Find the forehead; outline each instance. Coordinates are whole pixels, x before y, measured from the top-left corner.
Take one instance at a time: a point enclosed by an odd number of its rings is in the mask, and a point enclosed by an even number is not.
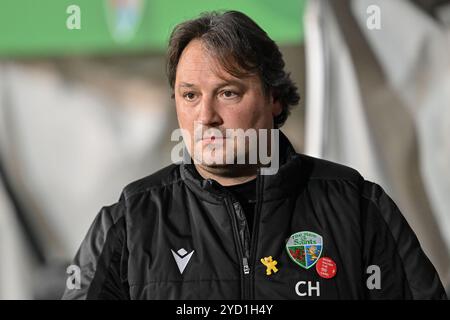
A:
[[[205,47],[203,42],[198,39],[194,39],[186,46],[181,55],[178,63],[175,83],[186,82],[197,84],[202,83],[224,81],[253,82],[259,78],[255,75],[251,75],[238,78],[228,72],[222,65],[217,58],[214,57]]]

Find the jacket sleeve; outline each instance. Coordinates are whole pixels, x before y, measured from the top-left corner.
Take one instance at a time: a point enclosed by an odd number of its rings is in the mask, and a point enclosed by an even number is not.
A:
[[[119,203],[108,207],[104,207],[100,210],[83,241],[72,263],[75,268],[79,268],[80,286],[70,286],[66,284],[66,288],[62,300],[76,299],[80,300],[89,299],[129,299],[129,288],[127,280],[127,264],[128,256],[126,242],[126,228],[124,210],[123,204],[119,200]]]
[[[416,236],[395,204],[379,185],[365,181],[363,186],[362,199],[362,209],[363,259],[363,263],[366,281],[365,286],[367,299],[446,299],[446,295],[436,270],[423,251]]]

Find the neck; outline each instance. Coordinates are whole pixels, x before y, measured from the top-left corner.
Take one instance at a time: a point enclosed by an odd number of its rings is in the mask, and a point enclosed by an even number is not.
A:
[[[237,167],[229,168],[231,167],[208,167],[197,164],[194,164],[199,174],[205,179],[212,179],[216,181],[223,186],[229,186],[234,185],[241,184],[256,178],[258,166],[254,165],[250,166],[237,165]]]

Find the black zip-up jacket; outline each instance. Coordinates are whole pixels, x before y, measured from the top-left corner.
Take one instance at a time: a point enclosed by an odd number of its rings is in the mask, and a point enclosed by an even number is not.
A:
[[[81,286],[67,288],[62,299],[445,299],[446,295],[435,269],[422,250],[416,237],[397,207],[379,185],[364,180],[358,172],[348,167],[296,153],[286,137],[280,132],[280,168],[276,175],[257,175],[257,202],[255,209],[253,226],[248,226],[240,205],[227,191],[214,180],[198,178],[190,164],[173,164],[125,187],[118,202],[101,210],[89,230],[72,264],[80,267]],[[270,257],[276,261],[277,272],[264,264],[261,259]],[[251,239],[249,229],[253,227]]]

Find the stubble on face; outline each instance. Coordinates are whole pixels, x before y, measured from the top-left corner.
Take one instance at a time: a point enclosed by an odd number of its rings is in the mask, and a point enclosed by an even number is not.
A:
[[[259,130],[273,128],[273,116],[269,98],[264,94],[259,76],[251,75],[240,78],[235,77],[225,71],[218,61],[205,49],[200,40],[194,40],[184,49],[178,65],[175,87],[175,97],[177,108],[177,114],[180,127],[186,130],[190,135],[189,151],[194,161],[201,160],[195,165],[202,176],[212,176],[236,179],[255,176],[258,163],[249,163],[249,146],[246,142],[244,150],[237,139],[233,138],[220,141],[196,141],[193,137],[195,133],[194,122],[199,122],[208,129],[217,130],[225,138],[227,129]],[[234,141],[232,163],[227,163],[227,145]],[[227,90],[231,92],[237,91],[236,99],[225,99],[222,95],[222,90]],[[195,152],[200,149],[202,155],[207,155],[209,159],[196,159]],[[244,156],[246,160],[245,164],[238,164],[237,158]],[[192,91],[193,102],[186,100],[183,95],[190,95]],[[221,161],[210,161],[215,158]],[[243,149],[246,155],[241,155]]]

